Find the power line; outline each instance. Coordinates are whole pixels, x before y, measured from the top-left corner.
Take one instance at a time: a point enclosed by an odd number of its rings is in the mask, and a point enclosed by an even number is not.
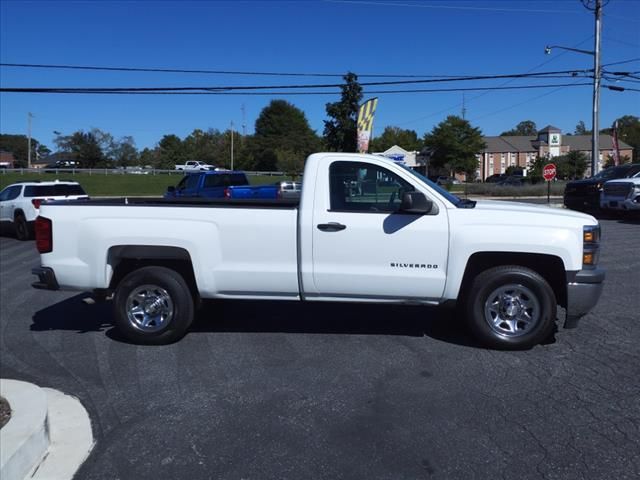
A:
[[[470,10],[477,11],[488,11],[511,12],[536,13],[577,13],[576,11],[564,10],[521,9],[498,8],[488,7],[481,7],[454,5],[438,5],[418,4],[390,2],[368,1],[346,0],[323,0],[328,3],[337,3],[363,5],[383,6],[404,7],[426,8],[437,9]]]
[[[614,65],[624,64],[629,63],[640,61],[640,56],[639,58],[635,58],[627,60],[615,62],[604,64],[601,66],[604,67]]]
[[[335,95],[340,92],[319,91],[295,92],[281,91],[240,92],[234,91],[211,91],[207,89],[185,90],[143,89],[132,90],[122,89],[85,89],[81,88],[75,89],[39,88],[0,88],[0,92],[9,93],[71,94],[87,94],[156,95]],[[538,89],[545,88],[567,87],[591,85],[591,83],[577,83],[559,84],[486,87],[450,88],[422,89],[394,90],[366,90],[364,94],[396,94],[419,93],[452,92],[475,91],[508,90]]]
[[[455,105],[419,118],[401,123],[400,126],[415,123],[451,110],[460,106],[460,102]],[[540,63],[526,71],[525,73],[529,73],[547,64],[556,60],[569,52],[563,50],[562,52]],[[474,101],[492,92],[488,91],[479,94],[470,98],[468,102]],[[593,39],[593,34],[574,45],[571,47],[577,48],[589,40]],[[514,79],[509,79],[498,86],[504,86],[514,81]]]
[[[54,69],[62,69],[96,71],[144,72],[159,73],[213,74],[218,75],[272,76],[315,77],[343,77],[345,73],[313,73],[291,72],[269,72],[247,71],[207,70],[179,69],[171,68],[149,67],[134,67],[83,65],[43,64],[21,63],[0,63],[0,67],[13,68]],[[442,79],[450,78],[454,79],[462,77],[478,77],[482,75],[433,75],[411,74],[375,74],[368,73],[364,74],[357,74],[358,78],[407,78],[430,79]]]
[[[61,87],[32,87],[28,88],[18,87],[6,87],[0,88],[0,92],[21,92],[36,93],[40,91],[49,91],[96,92],[117,92],[121,91],[132,92],[152,92],[165,91],[169,92],[186,91],[209,91],[213,92],[289,89],[341,88],[345,84],[304,84],[302,85],[263,85],[241,86],[210,86],[188,87]],[[465,81],[480,80],[531,78],[547,79],[552,78],[569,78],[574,77],[581,73],[588,73],[592,70],[567,70],[563,71],[498,75],[470,76],[449,78],[371,82],[360,82],[361,87],[421,84]]]
[[[306,77],[343,77],[346,73],[314,73],[292,72],[272,72],[250,71],[213,70],[199,69],[184,69],[152,67],[123,67],[119,66],[111,67],[105,66],[83,65],[43,64],[19,63],[0,63],[0,67],[15,68],[56,69],[100,71],[141,72],[164,73],[199,74],[226,75],[263,76]],[[448,77],[445,75],[390,74],[363,74],[357,76],[361,78],[437,78]]]

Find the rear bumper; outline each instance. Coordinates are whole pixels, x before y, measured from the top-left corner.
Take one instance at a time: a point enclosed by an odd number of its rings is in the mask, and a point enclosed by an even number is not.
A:
[[[38,276],[38,281],[33,283],[32,282],[32,287],[37,289],[56,290],[60,289],[59,285],[56,279],[54,271],[49,267],[44,267],[40,266],[42,267],[33,268],[31,273]]]
[[[590,311],[597,303],[601,295],[604,283],[605,275],[604,269],[596,268],[594,269],[582,270],[575,272],[568,272],[567,277],[567,300],[565,328],[576,328],[579,319]]]

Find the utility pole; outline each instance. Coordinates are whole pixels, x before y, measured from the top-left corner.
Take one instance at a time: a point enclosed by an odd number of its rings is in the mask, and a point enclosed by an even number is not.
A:
[[[462,119],[464,120],[466,116],[465,96],[465,95],[463,92],[462,97]]]
[[[246,131],[245,112],[245,107],[244,102],[241,106],[242,116],[242,134],[244,138],[246,135]]]
[[[594,14],[595,16],[595,35],[594,58],[594,74],[593,97],[592,130],[592,148],[591,171],[592,176],[598,173],[599,169],[599,117],[600,95],[601,71],[601,52],[600,48],[601,42],[602,4],[602,0],[595,0]]]
[[[33,114],[30,112],[28,112],[28,161],[27,168],[30,169],[31,167],[31,131]]]
[[[234,138],[233,133],[235,133],[233,129],[234,125],[232,120],[230,124],[231,144],[231,169],[233,172],[234,168]]]

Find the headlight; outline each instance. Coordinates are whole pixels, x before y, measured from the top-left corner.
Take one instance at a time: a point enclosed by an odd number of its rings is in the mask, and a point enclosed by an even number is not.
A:
[[[599,245],[601,234],[600,225],[583,226],[583,267],[593,267],[598,264],[599,256]]]

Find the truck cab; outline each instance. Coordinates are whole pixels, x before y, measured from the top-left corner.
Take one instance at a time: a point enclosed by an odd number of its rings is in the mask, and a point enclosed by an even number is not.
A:
[[[226,189],[231,186],[236,185],[240,186],[249,185],[249,182],[245,173],[240,171],[202,171],[204,172],[187,173],[175,187],[168,187],[167,191],[164,196],[166,198],[192,198],[196,197],[205,198],[224,198]]]

